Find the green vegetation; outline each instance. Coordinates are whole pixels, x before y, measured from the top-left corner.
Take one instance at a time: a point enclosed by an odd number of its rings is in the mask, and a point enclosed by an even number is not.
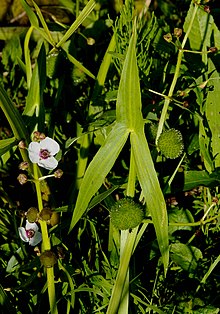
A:
[[[109,0],[15,0],[11,2],[3,0],[0,9],[0,108],[0,276],[0,304],[2,313],[97,313],[101,314],[166,313],[203,313],[212,314],[220,312],[220,248],[219,243],[220,221],[219,206],[220,156],[220,48],[219,11],[217,1],[173,0],[158,1]]]

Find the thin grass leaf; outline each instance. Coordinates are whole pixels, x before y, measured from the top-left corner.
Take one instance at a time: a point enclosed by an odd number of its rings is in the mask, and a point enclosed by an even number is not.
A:
[[[38,15],[43,27],[45,34],[46,38],[47,36],[47,40],[51,45],[55,46],[55,43],[51,34],[48,27],[42,14],[41,11],[35,2],[32,0],[32,2]],[[39,29],[39,27],[36,28]]]
[[[93,10],[97,3],[96,0],[90,0],[81,12],[75,21],[71,26],[68,31],[67,31],[63,37],[56,46],[57,48],[62,46],[72,35],[78,28],[83,22],[91,12]]]
[[[116,123],[106,139],[105,143],[99,150],[89,165],[87,169],[84,177],[82,181],[77,200],[75,208],[73,214],[69,230],[69,233],[82,216],[86,210],[89,203],[92,197],[98,190],[101,186],[105,178],[113,166],[128,137],[129,133],[125,126],[119,123]]]
[[[32,117],[35,113],[37,117],[39,117],[42,110],[41,108],[42,102],[42,97],[44,89],[45,84],[46,72],[46,54],[44,45],[42,45],[40,51],[37,61],[35,65],[31,79],[30,89],[29,89],[25,108],[24,110],[23,115],[30,116]]]
[[[31,7],[27,4],[25,0],[20,0],[23,7],[27,14],[30,21],[31,25],[37,28],[39,27],[38,19],[36,15],[33,11]]]
[[[20,140],[21,139],[28,139],[29,137],[23,120],[20,114],[9,97],[8,96],[5,90],[1,84],[0,85],[0,106],[4,113],[8,122],[9,122],[11,128],[14,135],[16,139]]]
[[[72,63],[83,72],[87,75],[93,79],[96,79],[96,77],[86,68],[81,64],[83,63],[81,63],[70,54],[69,54],[67,49],[64,46],[63,49],[66,53],[66,55],[70,62]]]

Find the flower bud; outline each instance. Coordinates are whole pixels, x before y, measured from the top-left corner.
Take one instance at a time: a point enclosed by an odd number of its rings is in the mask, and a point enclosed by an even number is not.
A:
[[[168,42],[169,44],[172,40],[172,35],[169,33],[168,33],[163,36],[164,40]]]
[[[54,177],[59,179],[60,178],[62,177],[63,173],[64,172],[60,169],[57,169],[54,173]]]
[[[37,222],[36,221],[38,217],[38,212],[37,208],[33,207],[29,208],[26,214],[27,220],[31,223]]]
[[[17,179],[21,185],[25,184],[28,180],[28,177],[24,174],[19,174],[19,177],[18,175]]]
[[[43,266],[47,268],[53,267],[56,263],[57,262],[57,258],[55,254],[55,253],[50,250],[47,250],[42,253],[40,257],[40,261]]]
[[[22,170],[27,170],[29,166],[29,163],[26,161],[24,161],[19,164],[19,169]]]
[[[22,140],[18,143],[18,147],[21,149],[25,149],[26,147],[25,141],[23,140]]]
[[[178,38],[180,38],[182,35],[182,29],[178,28],[174,28],[174,36]]]

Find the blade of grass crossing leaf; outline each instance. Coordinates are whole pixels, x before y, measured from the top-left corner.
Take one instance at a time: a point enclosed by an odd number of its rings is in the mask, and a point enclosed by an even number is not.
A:
[[[132,149],[133,151],[137,174],[145,199],[148,208],[151,214],[157,237],[158,243],[161,253],[164,266],[165,275],[168,267],[169,258],[168,241],[168,221],[165,201],[161,190],[157,176],[145,136],[143,131],[138,133],[133,132],[130,136]]]
[[[73,214],[70,226],[69,233],[72,229],[82,216],[86,210],[89,203],[92,197],[98,190],[104,181],[105,178],[113,166],[128,137],[129,132],[122,124],[116,123],[106,139],[105,143],[99,150],[89,165],[87,169],[80,188],[79,193],[76,204]]]

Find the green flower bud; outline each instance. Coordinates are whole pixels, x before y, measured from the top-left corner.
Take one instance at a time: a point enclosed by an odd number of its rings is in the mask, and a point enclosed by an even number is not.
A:
[[[177,158],[182,154],[184,147],[182,135],[179,130],[174,129],[170,129],[168,130],[163,132],[160,136],[158,140],[158,147],[163,155],[167,158],[173,159]]]
[[[115,203],[112,207],[110,211],[110,216],[113,226],[118,229],[122,230],[131,229],[137,227],[142,221],[144,217],[144,213],[143,209],[141,205],[134,202],[131,198],[127,197],[125,198],[120,200]]]
[[[38,217],[38,212],[37,208],[33,207],[29,208],[26,214],[26,215],[28,222],[32,223],[36,222],[36,221]]]
[[[45,251],[40,255],[40,261],[43,266],[47,268],[53,267],[56,263],[57,262],[57,258],[54,252],[53,252],[49,250]]]

